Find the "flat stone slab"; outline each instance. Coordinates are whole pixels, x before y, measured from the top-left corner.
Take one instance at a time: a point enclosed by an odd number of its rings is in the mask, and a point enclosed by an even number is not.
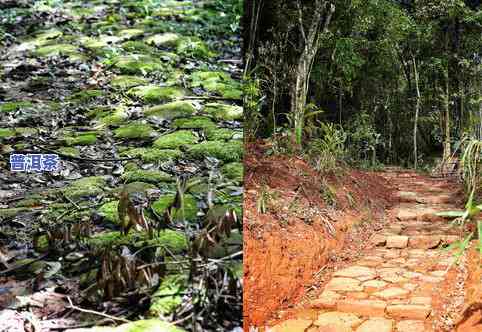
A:
[[[362,266],[352,266],[335,272],[334,275],[336,277],[358,278],[368,278],[370,279],[375,277],[376,276],[376,272],[375,270],[368,267]]]
[[[337,303],[337,310],[341,312],[353,313],[359,315],[373,317],[383,317],[385,313],[385,308],[387,307],[387,303],[383,301],[375,300],[339,300]]]
[[[408,245],[410,248],[425,249],[432,249],[438,247],[441,242],[441,236],[439,235],[414,235],[410,236]]]
[[[386,239],[386,247],[389,248],[397,248],[402,249],[407,247],[409,238],[407,237],[409,236],[397,235],[393,235],[391,236],[387,236]]]
[[[409,320],[404,320],[399,322],[398,322],[396,326],[397,328],[397,332],[425,332],[425,329],[423,321]]]
[[[426,305],[410,304],[397,304],[395,305],[388,305],[386,310],[389,316],[393,318],[404,319],[402,318],[409,319],[422,320],[426,319],[429,315],[431,311],[431,306]]]
[[[269,331],[276,332],[304,332],[311,324],[312,326],[312,322],[311,320],[301,319],[291,319],[282,322],[279,324],[269,329]]]
[[[368,320],[362,323],[356,330],[356,332],[392,332],[393,327],[394,325],[394,321],[392,320],[376,317],[378,318],[371,318]]]
[[[402,288],[396,287],[391,287],[375,293],[373,295],[380,298],[388,300],[389,299],[394,299],[405,298],[411,292],[407,290]]]
[[[335,327],[340,329],[340,331],[344,331],[345,328],[347,332],[348,331],[352,331],[352,329],[356,327],[362,323],[362,320],[355,315],[351,313],[347,313],[334,311],[335,312],[328,312],[320,314],[317,319],[313,324],[320,327]]]
[[[365,291],[372,291],[380,289],[385,287],[389,284],[388,283],[381,280],[370,280],[363,283],[362,284],[363,288],[364,286]]]
[[[336,302],[340,297],[341,299],[341,295],[333,291],[328,290],[324,290],[320,297],[314,300],[310,303],[311,307],[318,308],[334,309],[336,306]]]
[[[363,287],[360,285],[360,281],[356,279],[350,278],[338,277],[340,278],[335,278],[331,279],[325,287],[325,290],[337,291],[354,292],[363,291]]]

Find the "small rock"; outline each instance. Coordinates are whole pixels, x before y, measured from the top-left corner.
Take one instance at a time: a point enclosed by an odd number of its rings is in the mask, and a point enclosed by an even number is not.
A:
[[[342,300],[337,302],[337,311],[344,312],[353,313],[364,316],[376,316],[383,317],[387,303],[383,301],[375,300]]]
[[[397,323],[397,331],[400,332],[424,332],[425,330],[423,321],[405,320]]]
[[[431,311],[431,307],[426,305],[404,304],[400,304],[396,305],[387,305],[387,312],[391,317],[396,318],[400,318],[417,319],[421,320],[426,319],[429,315]]]
[[[403,298],[410,293],[408,290],[401,288],[395,287],[391,287],[381,291],[373,294],[374,296],[379,297],[385,299],[390,299]]]
[[[398,235],[394,236],[389,236],[387,237],[386,246],[388,248],[397,248],[402,249],[407,247],[408,242],[408,238],[407,236],[403,236]]]
[[[441,236],[429,235],[419,235],[415,236],[411,236],[409,240],[409,247],[413,248],[424,249],[431,249],[435,248],[440,244],[441,240]]]
[[[360,286],[360,281],[357,280],[352,278],[334,278],[326,285],[325,290],[338,291],[344,291],[348,292],[352,291],[354,292],[359,291],[363,291],[363,288],[364,287]]]
[[[356,332],[391,332],[394,324],[395,323],[391,320],[383,318],[377,318],[372,318],[366,321],[359,326],[356,330]]]
[[[321,327],[330,326],[334,326],[339,329],[335,331],[352,331],[352,327],[353,328],[359,325],[362,321],[355,315],[351,313],[335,312],[327,312],[319,315],[317,320],[313,323],[316,325]]]
[[[275,332],[302,332],[306,330],[312,323],[312,321],[311,320],[301,319],[291,319],[282,322],[279,324],[273,327],[270,331]]]

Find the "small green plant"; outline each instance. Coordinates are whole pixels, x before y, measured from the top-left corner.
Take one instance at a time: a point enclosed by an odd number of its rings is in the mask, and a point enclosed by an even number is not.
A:
[[[270,203],[274,198],[274,194],[270,192],[267,186],[263,185],[260,190],[258,194],[257,207],[257,212],[261,214],[265,214],[268,212],[268,208]]]
[[[333,171],[337,169],[339,165],[343,164],[346,157],[345,143],[347,139],[347,136],[343,129],[334,124],[319,122],[319,129],[321,138],[312,140],[309,144],[306,150],[310,160],[311,160],[316,170],[325,172],[329,171]]]
[[[323,181],[320,190],[323,200],[330,206],[335,207],[337,203],[336,192],[336,190],[329,184],[325,181]]]
[[[245,133],[245,137],[246,141],[253,141],[257,134],[262,123],[263,119],[261,112],[262,103],[264,98],[261,96],[260,83],[259,79],[251,78],[248,74],[244,79],[244,83],[243,87],[244,95],[243,99],[244,105],[244,109],[245,119],[244,123]]]

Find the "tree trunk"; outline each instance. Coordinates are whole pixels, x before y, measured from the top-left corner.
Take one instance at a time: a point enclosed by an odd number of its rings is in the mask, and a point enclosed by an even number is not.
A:
[[[414,165],[414,169],[417,170],[418,162],[417,136],[418,126],[418,121],[420,108],[420,104],[421,98],[419,84],[419,76],[418,72],[415,58],[412,56],[413,65],[414,71],[415,84],[417,96],[416,95],[416,100],[415,117],[414,122],[413,139]]]
[[[449,97],[449,76],[448,69],[447,67],[445,77],[445,84],[444,107],[444,142],[443,157],[443,161],[446,162],[450,159],[451,155],[451,148],[450,120]]]
[[[319,47],[320,35],[326,32],[330,23],[333,14],[335,9],[334,5],[322,0],[315,0],[314,11],[309,25],[309,29],[305,33],[305,24],[303,21],[303,12],[299,0],[297,3],[299,16],[298,21],[299,26],[303,43],[303,48],[297,62],[294,67],[294,81],[290,88],[290,111],[294,120],[294,130],[295,142],[299,150],[301,148],[303,128],[304,126],[304,109],[306,102],[310,77],[314,59],[318,51]]]

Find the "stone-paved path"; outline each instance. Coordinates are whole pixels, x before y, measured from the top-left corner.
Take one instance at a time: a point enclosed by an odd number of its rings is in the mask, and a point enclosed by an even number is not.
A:
[[[361,259],[351,265],[335,272],[319,297],[310,303],[310,310],[302,310],[293,318],[282,322],[268,330],[279,332],[408,332],[433,331],[432,296],[437,295],[437,287],[444,279],[448,269],[454,258],[449,252],[440,250],[440,247],[459,239],[447,221],[435,216],[435,212],[455,208],[455,186],[442,180],[418,176],[413,173],[391,171],[383,174],[398,188],[399,203],[389,211],[390,221],[387,228],[371,237],[372,246]]]

